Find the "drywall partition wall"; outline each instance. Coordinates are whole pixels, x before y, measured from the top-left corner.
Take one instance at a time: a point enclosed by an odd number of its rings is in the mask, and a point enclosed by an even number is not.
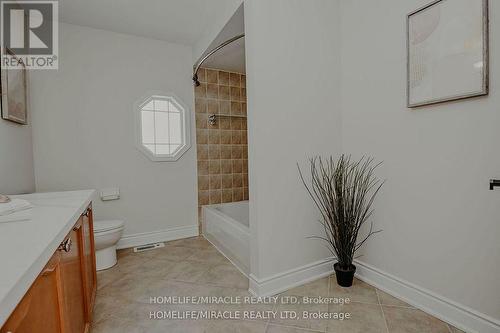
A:
[[[383,0],[374,2],[373,1],[342,1],[342,64],[341,68],[342,96],[342,133],[343,151],[357,155],[369,154],[385,162],[377,174],[388,180],[375,204],[376,212],[374,220],[383,231],[366,244],[361,260],[382,271],[479,313],[500,321],[500,241],[500,191],[489,191],[489,178],[500,178],[500,130],[500,93],[497,88],[500,80],[500,68],[498,62],[500,51],[500,1],[490,1],[491,90],[488,97],[443,104],[411,110],[406,108],[405,94],[406,78],[406,14],[428,3],[424,0],[400,1]]]
[[[327,273],[331,268],[316,262],[330,255],[322,243],[306,237],[320,234],[322,229],[317,221],[318,215],[300,181],[296,163],[300,164],[307,174],[308,158],[317,154],[338,154],[341,149],[341,120],[338,106],[340,65],[338,2],[329,0],[304,1],[300,0],[253,0],[245,2],[245,15],[249,143],[249,171],[251,246],[251,290],[259,294],[268,294],[315,276],[313,272]],[[288,280],[280,280],[281,276]]]
[[[199,59],[207,52],[217,45],[212,45],[225,26],[230,20],[238,9],[242,4],[244,0],[226,0],[224,5],[219,6],[221,9],[218,14],[216,18],[209,28],[205,32],[201,38],[197,41],[193,47],[193,58],[196,62]],[[211,5],[208,1],[206,5]]]
[[[35,187],[34,175],[32,137],[31,126],[31,113],[28,118],[29,125],[19,125],[6,120],[0,119],[0,194],[16,194],[33,192]]]
[[[60,29],[60,67],[58,71],[44,71],[32,76],[32,94],[33,116],[35,124],[33,129],[36,182],[38,191],[45,191],[90,188],[101,189],[106,187],[119,186],[121,193],[121,200],[105,202],[95,201],[94,206],[97,219],[124,219],[126,228],[124,236],[137,235],[137,237],[125,237],[127,246],[141,240],[145,242],[177,235],[185,235],[197,231],[196,147],[192,146],[177,162],[153,162],[135,147],[133,107],[136,102],[150,92],[172,92],[189,106],[191,114],[192,140],[194,144],[194,93],[190,76],[192,65],[191,48],[165,42],[66,24],[61,24]]]

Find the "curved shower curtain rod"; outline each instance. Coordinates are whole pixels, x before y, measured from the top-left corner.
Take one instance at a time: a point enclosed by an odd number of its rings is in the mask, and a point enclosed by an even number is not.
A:
[[[241,39],[241,38],[245,37],[245,34],[241,34],[234,37],[224,42],[212,50],[197,63],[194,67],[194,71],[192,79],[196,87],[200,85],[200,83],[198,80],[198,72],[201,66],[208,58],[221,49],[237,40]]]

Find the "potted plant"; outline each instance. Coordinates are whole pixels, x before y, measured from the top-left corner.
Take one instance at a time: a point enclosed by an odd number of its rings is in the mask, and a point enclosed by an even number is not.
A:
[[[325,231],[325,236],[313,236],[327,242],[329,250],[337,260],[334,267],[338,284],[343,287],[351,287],[356,268],[353,264],[356,252],[372,235],[382,230],[374,231],[372,221],[367,235],[358,240],[358,234],[360,230],[367,222],[373,211],[371,207],[377,194],[384,183],[374,176],[374,171],[380,164],[373,164],[374,159],[364,157],[357,161],[352,161],[350,156],[342,154],[336,162],[332,157],[325,159],[318,157],[310,159],[310,166],[311,180],[309,185],[305,180],[299,166],[299,173],[302,181],[313,201],[321,213],[321,222]]]

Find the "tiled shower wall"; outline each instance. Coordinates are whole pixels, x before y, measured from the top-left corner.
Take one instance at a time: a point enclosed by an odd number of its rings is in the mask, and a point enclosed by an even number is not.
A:
[[[248,200],[248,160],[247,137],[246,100],[246,77],[242,74],[211,69],[201,68],[198,74],[201,85],[195,89],[196,132],[198,167],[198,204],[199,208],[204,205]],[[241,117],[230,117],[218,116],[215,125],[211,125],[208,120],[209,114],[233,115]]]

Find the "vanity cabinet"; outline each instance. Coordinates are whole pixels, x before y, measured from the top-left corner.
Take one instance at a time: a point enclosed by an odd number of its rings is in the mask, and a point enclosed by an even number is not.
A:
[[[85,333],[89,331],[96,291],[96,269],[91,206],[89,206],[73,227],[54,254],[0,330],[0,333]]]
[[[0,330],[1,333],[30,333],[35,332],[58,333],[63,332],[62,325],[62,302],[60,264],[59,266],[60,258],[59,253],[56,253],[49,262],[35,281],[2,328]]]

